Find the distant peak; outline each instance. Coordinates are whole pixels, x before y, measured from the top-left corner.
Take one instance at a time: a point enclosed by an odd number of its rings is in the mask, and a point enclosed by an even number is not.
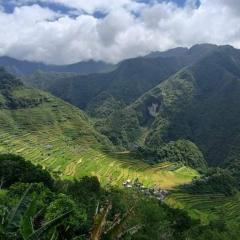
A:
[[[219,46],[215,44],[206,43],[202,43],[200,44],[196,44],[191,47],[190,50],[192,49],[203,48],[216,48]]]

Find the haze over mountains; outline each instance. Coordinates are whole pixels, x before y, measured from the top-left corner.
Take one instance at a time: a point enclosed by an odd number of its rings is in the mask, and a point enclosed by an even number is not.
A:
[[[53,72],[72,72],[85,75],[86,74],[101,72],[105,72],[113,69],[115,65],[105,63],[100,61],[96,61],[90,60],[91,61],[81,62],[77,63],[68,65],[51,65],[38,62],[34,62],[18,60],[10,57],[4,56],[0,58],[0,66],[4,67],[5,69],[11,73],[19,76],[20,75],[27,75],[35,73],[36,71]]]

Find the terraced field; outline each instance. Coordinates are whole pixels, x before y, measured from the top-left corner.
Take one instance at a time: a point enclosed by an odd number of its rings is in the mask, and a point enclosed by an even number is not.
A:
[[[84,113],[75,107],[47,93],[35,89],[27,88],[12,77],[4,73],[12,84],[6,95],[4,80],[2,84],[3,89],[2,93],[2,103],[0,111],[0,153],[15,153],[23,156],[28,160],[41,165],[56,176],[63,178],[78,178],[87,175],[94,175],[98,176],[102,184],[109,184],[122,185],[124,180],[137,178],[146,185],[158,185],[164,188],[171,188],[177,185],[190,182],[194,176],[198,176],[197,172],[189,168],[179,166],[169,163],[165,163],[154,166],[148,164],[127,154],[112,154],[113,148],[107,138],[97,132],[93,127]]]
[[[57,134],[56,130],[48,130],[29,133],[19,132],[18,134],[12,135],[1,131],[0,136],[0,152],[11,152],[21,155],[37,164],[40,164],[55,174],[60,176],[63,178],[81,177],[87,175],[97,175],[103,185],[109,183],[120,186],[127,179],[133,179],[138,178],[146,185],[158,185],[165,188],[171,188],[177,185],[191,181],[193,177],[197,175],[197,172],[189,168],[177,165],[167,162],[152,166],[134,158],[128,154],[111,154],[102,152],[100,149],[94,148],[81,144],[79,145],[75,142],[70,140],[66,137]]]
[[[174,192],[165,200],[170,206],[187,210],[190,216],[196,219],[200,219],[203,223],[207,223],[211,220],[220,218],[218,217],[223,218],[229,222],[234,221],[232,222],[240,221],[240,214],[239,216],[240,208],[240,193],[239,193],[232,197],[227,197],[222,194],[190,194],[179,192]]]

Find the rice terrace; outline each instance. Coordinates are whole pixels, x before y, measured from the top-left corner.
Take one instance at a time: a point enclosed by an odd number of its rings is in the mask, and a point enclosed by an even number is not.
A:
[[[80,177],[89,175],[98,176],[102,184],[106,184],[110,183],[116,185],[121,186],[126,179],[134,179],[138,178],[147,186],[152,186],[157,185],[168,189],[178,185],[190,182],[192,178],[198,176],[198,173],[193,169],[177,164],[165,162],[152,166],[140,160],[134,159],[130,156],[130,157],[119,154],[111,154],[102,152],[99,150],[87,147],[70,144],[69,145],[67,139],[55,138],[55,132],[53,131],[51,135],[49,131],[47,132],[39,132],[28,134],[20,133],[16,135],[11,135],[3,132],[0,136],[1,152],[10,152],[22,155],[27,159],[31,159],[36,164],[40,164],[52,172],[59,175],[64,178]]]

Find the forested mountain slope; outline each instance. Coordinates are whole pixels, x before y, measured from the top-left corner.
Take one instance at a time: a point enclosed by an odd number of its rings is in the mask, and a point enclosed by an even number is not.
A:
[[[78,76],[58,79],[49,86],[47,86],[43,89],[49,91],[53,94],[83,109],[86,108],[89,102],[94,100],[95,97],[104,93],[110,94],[116,101],[120,101],[123,103],[128,103],[134,100],[142,94],[156,85],[182,67],[182,64],[173,58],[146,59],[142,58],[135,58],[137,59],[132,59],[122,62],[117,69],[109,73],[101,74],[92,74],[85,76]],[[30,80],[27,84],[31,84]],[[41,81],[40,77],[39,81]]]
[[[161,143],[179,139],[189,139],[199,146],[210,164],[219,164],[233,160],[239,156],[240,147],[239,149],[240,126],[239,122],[240,112],[240,51],[229,46],[219,47],[219,48],[195,64],[182,70],[145,94],[134,103],[131,108],[136,110],[140,125],[147,126],[149,131],[145,140],[146,145],[156,146]]]
[[[162,53],[154,53],[143,58],[139,58],[123,61],[115,71],[104,74],[91,74],[87,76],[80,76],[58,79],[52,84],[45,86],[47,90],[69,102],[87,111],[89,115],[97,119],[96,126],[103,134],[107,135],[114,144],[122,145],[128,148],[137,145],[149,146],[153,147],[181,139],[189,140],[198,146],[203,152],[205,157],[210,164],[218,164],[234,160],[239,153],[239,125],[238,121],[240,114],[239,102],[240,51],[230,46],[219,46],[207,44],[196,45],[189,49],[179,48]]]
[[[196,45],[189,49],[181,49],[177,49],[159,53],[153,53],[145,57],[142,57],[126,60],[118,64],[117,69],[111,72],[103,74],[91,74],[87,76],[79,76],[63,78],[58,78],[52,81],[50,75],[48,83],[47,82],[46,77],[36,76],[36,75],[26,79],[25,82],[29,85],[42,88],[82,109],[88,108],[89,104],[92,110],[95,103],[98,103],[98,99],[105,98],[106,94],[112,99],[114,103],[121,101],[122,104],[129,104],[146,92],[160,83],[171,75],[175,73],[183,67],[192,64],[206,55],[210,52],[217,48],[217,46],[208,44],[204,44],[202,45]],[[40,83],[44,81],[44,85]]]

